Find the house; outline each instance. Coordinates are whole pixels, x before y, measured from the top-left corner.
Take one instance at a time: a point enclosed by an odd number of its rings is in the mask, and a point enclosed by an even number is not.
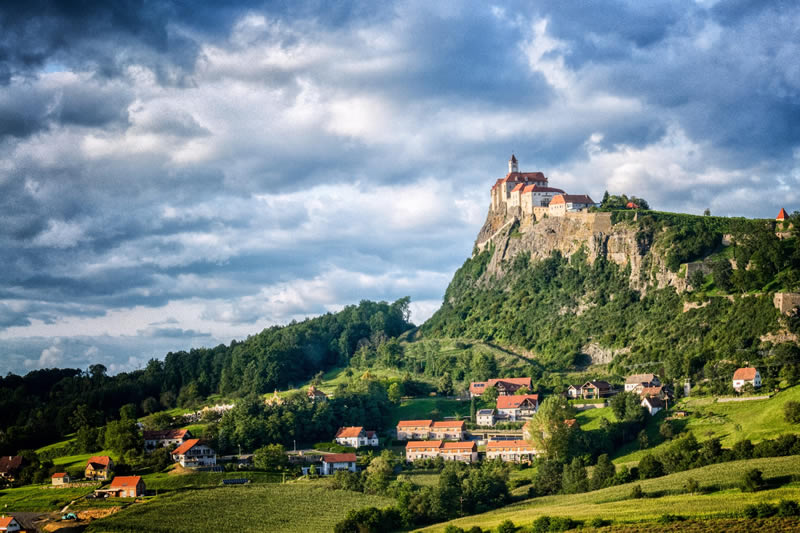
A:
[[[516,462],[531,461],[535,458],[536,452],[532,445],[528,442],[524,440],[500,440],[488,442],[486,446],[486,459],[499,459],[509,462]]]
[[[433,458],[437,457],[442,444],[442,440],[437,440],[433,441],[409,441],[406,445],[406,462],[412,462],[418,459]]]
[[[178,462],[182,467],[191,468],[216,465],[216,454],[214,450],[198,439],[189,439],[181,444],[180,446],[171,452],[173,461]]]
[[[186,429],[165,429],[167,430],[147,431],[143,431],[145,450],[150,452],[158,448],[163,447],[173,449],[192,437],[190,431]]]
[[[639,385],[632,391],[638,394],[641,398],[650,397],[654,397],[658,398],[662,400],[668,400],[672,399],[672,395],[668,388],[662,385],[660,386],[644,387]]]
[[[659,378],[654,374],[634,374],[626,378],[624,389],[627,392],[633,391],[636,387],[656,387],[661,385]]]
[[[625,205],[626,209],[639,209],[640,206],[637,204],[631,201],[630,201]]]
[[[468,463],[477,462],[478,458],[477,447],[476,443],[472,441],[463,441],[459,442],[444,442],[439,451],[440,455],[446,460],[454,460]]]
[[[12,516],[2,516],[0,519],[0,532],[18,532],[22,530],[21,526],[17,519]]]
[[[365,431],[362,427],[342,427],[337,432],[334,440],[339,444],[356,448],[363,446],[378,446],[379,443],[377,435],[375,431]]]
[[[428,439],[433,422],[433,420],[408,420],[404,421],[400,420],[397,425],[397,440],[411,440]]]
[[[497,410],[499,415],[504,415],[510,421],[528,419],[533,416],[538,408],[538,394],[527,394],[525,395],[501,396],[497,397]]]
[[[646,397],[641,401],[641,405],[646,408],[650,415],[654,415],[661,410],[665,409],[666,405],[662,399],[655,397]]]
[[[87,465],[85,469],[85,478],[95,480],[106,480],[110,478],[114,468],[113,460],[108,456],[93,456],[87,461]]]
[[[570,384],[566,391],[566,396],[571,399],[576,399],[581,397],[582,393],[582,385],[576,385]]]
[[[558,194],[551,199],[548,208],[548,215],[556,217],[564,216],[568,213],[573,212],[577,212],[596,205],[594,201],[587,195]]]
[[[357,458],[355,453],[344,453],[340,454],[327,454],[322,457],[322,475],[332,475],[339,470],[348,470],[352,472],[356,472],[356,464]]]
[[[329,398],[325,393],[317,389],[314,385],[310,385],[307,392],[307,396],[312,402],[321,401],[325,401]]]
[[[429,438],[440,440],[462,440],[464,436],[464,431],[465,421],[437,421],[432,424]]]
[[[22,456],[0,456],[0,478],[10,481],[14,481],[23,465],[23,460]]]
[[[476,414],[476,421],[477,425],[482,426],[494,426],[495,420],[495,409],[479,409]]]
[[[608,383],[604,381],[588,381],[581,387],[581,394],[583,399],[596,399],[608,396],[612,394],[613,390],[612,386]]]
[[[104,490],[110,497],[133,498],[143,496],[145,495],[145,484],[140,476],[116,476],[112,481],[109,488]]]
[[[484,382],[471,382],[469,389],[470,397],[478,397],[482,395],[488,387],[496,387],[498,392],[498,396],[513,394],[518,390],[523,387],[531,389],[532,385],[532,381],[530,377],[523,377],[521,378],[494,378]]]
[[[274,389],[273,396],[268,398],[264,400],[265,405],[271,406],[276,406],[283,405],[284,401],[278,394],[277,389]]]
[[[734,372],[732,385],[734,389],[738,392],[743,388],[745,384],[749,383],[755,388],[759,388],[762,383],[761,377],[759,371],[753,367],[746,367],[744,368],[739,368]]]
[[[53,487],[54,486],[69,484],[71,482],[70,477],[67,473],[54,473],[51,479]]]

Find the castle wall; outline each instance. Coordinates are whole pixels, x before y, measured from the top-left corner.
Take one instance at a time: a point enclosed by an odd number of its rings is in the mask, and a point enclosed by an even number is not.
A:
[[[800,293],[775,293],[773,300],[774,306],[783,314],[789,313],[796,307],[800,307]]]

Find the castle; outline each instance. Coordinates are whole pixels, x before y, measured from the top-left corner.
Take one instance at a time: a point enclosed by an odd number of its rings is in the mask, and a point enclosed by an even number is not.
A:
[[[513,216],[523,219],[539,220],[547,216],[564,216],[568,213],[581,211],[596,205],[588,195],[575,195],[567,194],[561,189],[550,187],[547,179],[542,172],[519,172],[518,161],[513,153],[508,163],[508,172],[506,176],[497,180],[491,190],[491,211],[508,217]]]

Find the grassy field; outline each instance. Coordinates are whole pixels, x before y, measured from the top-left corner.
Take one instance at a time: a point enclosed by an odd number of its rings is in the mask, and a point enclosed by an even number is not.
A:
[[[400,420],[431,419],[441,420],[443,417],[458,416],[469,416],[470,410],[470,401],[451,400],[439,398],[417,398],[403,401],[393,408],[392,413],[392,424],[394,425]]]
[[[240,533],[310,531],[332,531],[334,525],[345,517],[349,510],[370,506],[385,507],[394,503],[391,499],[347,491],[334,491],[317,482],[298,482],[289,484],[268,484],[217,488],[180,492],[154,498],[146,503],[133,505],[109,518],[99,520],[89,525],[86,532],[138,532],[142,531],[172,533],[204,531],[212,528],[216,531],[235,531]]]
[[[594,408],[578,412],[576,416],[582,430],[589,430],[600,429],[600,422],[602,418],[606,418],[611,422],[616,422],[617,420],[611,408],[609,406],[604,408]]]
[[[188,472],[183,474],[156,473],[144,475],[143,479],[148,490],[156,490],[160,492],[216,487],[220,485],[223,479],[249,479],[253,484],[276,483],[280,482],[282,478],[280,473],[260,472]]]
[[[772,439],[786,433],[800,433],[800,428],[785,421],[783,413],[783,405],[789,401],[800,401],[800,386],[794,386],[778,393],[768,400],[716,403],[715,398],[707,397],[682,399],[675,408],[686,410],[689,414],[686,420],[686,429],[692,432],[699,442],[715,437],[719,437],[724,447],[731,448],[738,440],[749,439],[756,442],[766,439]],[[616,464],[637,463],[645,453],[658,453],[670,444],[665,442],[647,450],[638,450],[638,445],[634,442],[622,447],[613,459]],[[650,442],[659,442],[658,425],[663,418],[657,417],[648,427]]]
[[[46,488],[50,485],[29,485],[20,488],[4,489],[0,492],[0,509],[5,512],[42,512],[59,510],[72,500],[93,492],[93,487],[54,489]]]
[[[493,511],[426,528],[425,531],[442,531],[447,524],[452,523],[466,529],[474,525],[487,529],[493,528],[507,518],[519,525],[528,525],[539,516],[564,516],[576,519],[589,519],[597,517],[618,522],[634,522],[654,520],[666,513],[691,517],[717,517],[731,516],[740,512],[746,505],[763,502],[776,503],[781,499],[800,500],[800,482],[791,480],[792,476],[800,476],[800,456],[768,458],[718,464],[698,469],[581,494],[550,496],[527,500]],[[742,493],[736,486],[744,472],[751,468],[757,468],[762,471],[765,479],[775,484],[782,482],[787,484],[780,487],[753,493]],[[683,486],[690,477],[697,480],[705,493],[691,495],[683,493]],[[647,497],[637,500],[630,500],[633,485],[640,485]]]

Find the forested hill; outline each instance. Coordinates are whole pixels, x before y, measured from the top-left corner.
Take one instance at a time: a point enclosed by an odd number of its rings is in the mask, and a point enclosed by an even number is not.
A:
[[[83,426],[101,425],[117,417],[121,406],[132,404],[140,415],[174,407],[193,405],[209,395],[241,396],[264,393],[303,383],[317,373],[338,365],[347,365],[359,342],[369,341],[377,343],[400,334],[413,326],[409,322],[409,297],[390,304],[365,301],[337,312],[281,327],[271,327],[240,342],[167,354],[164,360],[152,359],[143,370],[108,376],[104,365],[92,365],[88,372],[77,369],[48,369],[33,371],[24,376],[9,374],[0,378],[0,455],[12,454],[20,450],[51,442]]]
[[[517,221],[496,234],[488,221],[472,255],[457,272],[446,292],[442,308],[421,327],[425,337],[468,337],[528,350],[549,370],[560,371],[589,363],[611,363],[609,370],[614,374],[654,371],[669,379],[694,378],[715,389],[728,385],[733,368],[747,363],[758,366],[768,380],[800,378],[800,352],[797,341],[800,330],[800,317],[781,315],[772,303],[775,291],[800,291],[800,216],[796,213],[786,222],[672,214],[647,211],[618,211],[547,219],[521,227]]]

